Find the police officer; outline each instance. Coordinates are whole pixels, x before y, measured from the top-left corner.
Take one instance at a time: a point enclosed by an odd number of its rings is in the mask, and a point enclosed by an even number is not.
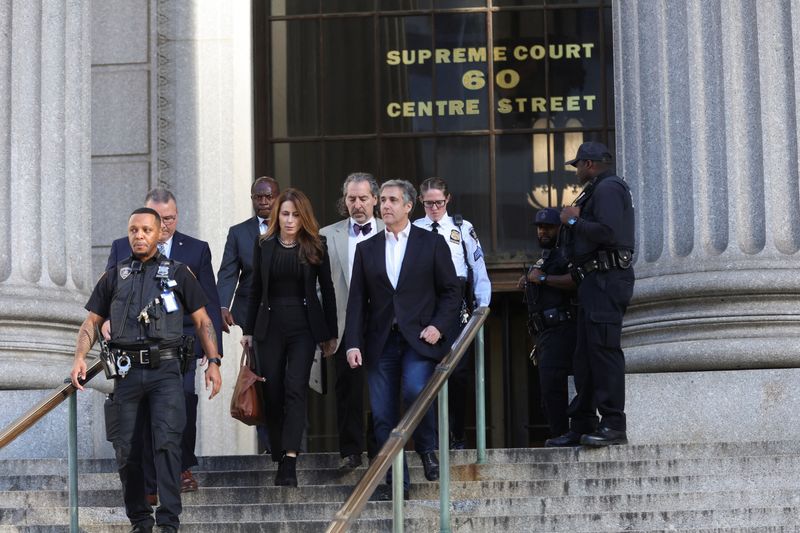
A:
[[[426,216],[414,221],[414,225],[439,234],[444,238],[449,246],[456,273],[463,284],[464,298],[461,314],[461,326],[465,325],[474,307],[488,306],[491,299],[491,286],[478,237],[472,224],[458,215],[448,216],[447,207],[450,200],[447,183],[442,178],[432,177],[425,180],[420,186],[420,200],[425,210]],[[465,445],[465,420],[467,388],[469,381],[469,359],[471,351],[464,355],[449,381],[449,403],[451,442],[451,449],[463,449]]]
[[[133,255],[105,272],[97,283],[86,306],[89,313],[79,331],[71,377],[73,385],[80,390],[87,371],[85,357],[98,337],[98,328],[107,317],[111,319],[111,349],[120,356],[119,373],[125,377],[116,378],[113,399],[106,406],[107,436],[115,448],[126,511],[135,532],[150,532],[153,526],[152,508],[146,500],[141,458],[143,413],[149,407],[159,493],[161,504],[156,513],[155,521],[161,531],[177,530],[181,509],[180,486],[181,458],[181,438],[186,419],[179,352],[182,342],[184,312],[190,314],[205,353],[211,355],[205,377],[206,388],[212,387],[210,399],[217,394],[221,386],[220,365],[214,327],[204,308],[207,300],[194,274],[183,264],[170,260],[158,253],[157,246],[161,229],[159,213],[149,208],[138,208],[129,217],[128,236]]]
[[[612,155],[606,146],[598,142],[586,142],[579,147],[576,157],[566,163],[575,167],[577,176],[584,189],[573,205],[562,209],[560,218],[566,229],[564,234],[567,255],[571,263],[571,272],[578,285],[579,306],[577,344],[573,361],[577,396],[570,405],[571,429],[582,434],[581,445],[602,446],[627,443],[625,408],[625,363],[621,343],[622,320],[632,295],[634,283],[632,260],[634,248],[634,210],[630,190],[626,182],[610,170]],[[599,427],[595,407],[601,416]]]
[[[580,444],[580,434],[569,431],[568,404],[568,377],[572,369],[572,358],[575,348],[576,326],[576,310],[573,304],[575,296],[575,284],[569,272],[568,262],[562,248],[556,247],[561,223],[558,209],[547,208],[537,211],[534,222],[537,228],[537,238],[542,251],[542,256],[519,281],[519,286],[525,290],[529,321],[529,330],[535,338],[534,363],[538,365],[542,405],[552,436],[544,442],[546,447],[576,446]]]

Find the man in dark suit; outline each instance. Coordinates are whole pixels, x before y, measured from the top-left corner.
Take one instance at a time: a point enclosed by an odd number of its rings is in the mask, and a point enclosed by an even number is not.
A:
[[[217,288],[222,307],[221,313],[224,324],[224,331],[228,332],[228,327],[243,324],[246,319],[250,290],[253,274],[252,266],[255,243],[260,235],[266,233],[267,221],[274,201],[280,193],[279,183],[271,177],[263,176],[256,179],[251,188],[251,198],[255,216],[230,227],[217,277]]]
[[[222,321],[218,294],[214,277],[210,248],[207,243],[176,231],[178,219],[178,212],[175,197],[168,189],[156,188],[148,192],[145,199],[145,206],[153,209],[161,215],[162,226],[158,246],[159,252],[170,258],[187,265],[197,278],[208,300],[206,311],[211,318],[217,335],[217,345],[222,356]],[[184,391],[186,403],[186,424],[182,440],[182,460],[181,489],[183,493],[197,490],[198,486],[189,469],[198,464],[194,453],[196,440],[196,424],[198,397],[195,393],[195,382],[196,364],[190,364],[184,376]],[[149,500],[153,502],[156,491],[155,470],[153,466],[152,442],[148,435],[144,444],[143,467],[145,471],[145,485]],[[131,256],[131,249],[127,237],[113,241],[106,269]],[[194,335],[194,327],[190,318],[184,317],[184,335]],[[200,343],[195,341],[195,353],[198,358],[204,357]]]
[[[401,417],[397,398],[402,394],[403,402],[407,407],[414,402],[434,372],[436,364],[448,353],[458,330],[458,317],[461,301],[460,283],[456,276],[448,245],[437,235],[412,225],[408,217],[416,199],[416,192],[412,184],[404,180],[389,180],[380,189],[380,210],[386,229],[375,236],[357,245],[353,263],[345,330],[348,362],[353,369],[365,364],[377,444],[382,447]],[[440,477],[436,452],[436,433],[434,412],[431,407],[414,433],[415,448],[421,458],[426,478],[432,482]],[[391,500],[391,487],[387,484],[379,487],[375,494],[376,499]],[[404,463],[404,496],[410,484],[408,470]]]

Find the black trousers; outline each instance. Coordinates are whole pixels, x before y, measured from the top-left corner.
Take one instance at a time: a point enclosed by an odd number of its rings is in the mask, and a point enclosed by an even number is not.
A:
[[[266,380],[263,384],[263,396],[272,457],[273,461],[279,461],[285,452],[291,450],[299,452],[307,416],[308,383],[316,345],[309,326],[305,305],[284,305],[277,310],[273,306],[265,340],[255,342],[256,353],[259,360],[259,369]]]
[[[577,342],[573,360],[576,390],[577,394],[570,405],[571,429],[581,433],[593,432],[598,424],[597,410],[601,416],[600,425],[607,428],[622,431],[626,431],[625,404],[625,362],[621,344],[622,319],[632,295],[634,283],[634,272],[631,268],[626,270],[614,269],[607,272],[592,272],[585,277],[578,289],[579,310],[577,324]]]
[[[559,325],[547,329],[538,334],[536,340],[536,349],[542,406],[552,437],[560,436],[569,430],[569,418],[567,412],[569,403],[568,390],[568,377],[572,372],[572,360],[576,344],[576,323],[572,321],[566,321]]]
[[[143,468],[143,433],[146,426],[151,430],[160,505],[156,512],[155,523],[177,527],[182,507],[180,493],[181,451],[180,444],[186,420],[180,364],[178,360],[163,361],[157,369],[133,367],[125,378],[116,380],[113,401],[106,405],[107,436],[114,446],[123,490],[123,497],[127,516],[132,524],[148,527],[153,525],[152,509],[145,499],[145,484]]]
[[[449,427],[453,440],[465,440],[465,427],[466,413],[469,396],[474,397],[474,379],[470,379],[474,376],[474,342],[464,354],[448,380],[448,397]]]
[[[346,457],[352,455],[359,455],[365,450],[364,427],[364,372],[363,367],[351,368],[347,362],[345,342],[341,342],[334,356],[336,369],[336,381],[335,385],[339,447],[341,457]]]

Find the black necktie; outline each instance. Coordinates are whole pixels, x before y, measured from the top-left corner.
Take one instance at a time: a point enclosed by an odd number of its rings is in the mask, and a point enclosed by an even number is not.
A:
[[[439,224],[438,222],[433,222],[431,225],[431,231],[434,233],[438,234],[438,230]]]
[[[360,233],[364,235],[370,233],[371,229],[371,222],[369,222],[363,225],[355,224],[354,225],[354,232],[357,237]]]

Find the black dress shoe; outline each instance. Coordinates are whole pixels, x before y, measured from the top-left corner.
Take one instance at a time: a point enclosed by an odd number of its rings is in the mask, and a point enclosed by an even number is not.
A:
[[[156,531],[159,533],[177,533],[177,528],[173,526],[167,525],[163,525],[159,526],[156,526]]]
[[[376,489],[372,495],[369,499],[371,501],[392,501],[392,486],[389,484],[380,484]],[[403,489],[403,499],[408,501],[409,497],[409,493],[408,489]]]
[[[439,464],[435,452],[419,453],[421,460],[425,477],[429,481],[437,481],[439,478]]]
[[[581,445],[581,433],[570,430],[560,436],[548,439],[544,443],[545,447],[573,447]]]
[[[354,455],[349,455],[343,458],[338,468],[339,472],[346,472],[357,468],[362,465],[362,459],[361,454],[352,454]]]
[[[129,533],[151,533],[153,529],[153,527],[151,526],[137,525],[135,523]]]
[[[625,431],[614,430],[606,427],[601,427],[594,433],[583,435],[580,440],[581,444],[586,446],[599,447],[613,445],[628,444],[627,436]]]
[[[281,460],[277,471],[274,483],[277,486],[288,486],[297,487],[298,483],[296,473],[296,465],[297,457],[284,456]]]
[[[451,450],[462,450],[466,448],[466,444],[464,436],[451,436],[450,447]]]

